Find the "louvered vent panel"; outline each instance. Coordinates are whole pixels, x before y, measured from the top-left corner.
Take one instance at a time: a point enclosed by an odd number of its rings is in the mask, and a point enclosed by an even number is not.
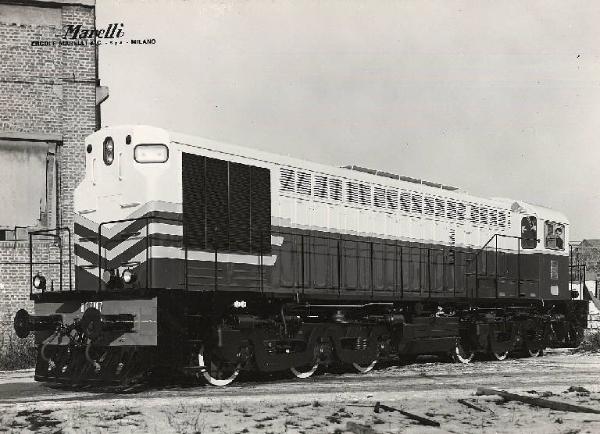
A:
[[[417,194],[413,194],[411,197],[411,212],[414,213],[421,214],[423,211],[423,200],[421,195]]]
[[[329,195],[330,199],[338,201],[342,201],[342,181],[338,179],[329,179]]]
[[[359,187],[358,183],[348,181],[346,184],[346,201],[350,203],[359,203]]]
[[[481,207],[480,210],[480,223],[483,224],[487,225],[489,220],[488,219],[488,210],[487,208]]]
[[[498,211],[495,209],[490,209],[489,212],[489,219],[490,225],[495,226],[499,225],[498,224]]]
[[[410,212],[411,204],[411,196],[409,192],[401,192],[400,197],[400,208],[402,212],[408,213]]]
[[[467,205],[461,202],[458,202],[457,205],[457,220],[462,221],[463,221],[466,219]]]
[[[375,186],[377,187],[374,187],[373,196],[373,202],[375,207],[380,208],[385,208],[386,206],[386,202],[385,189],[380,187]]]
[[[296,192],[300,194],[311,195],[311,174],[306,172],[298,172],[297,175]]]
[[[498,223],[499,227],[504,228],[506,228],[506,212],[502,210],[499,210],[498,213]]]
[[[271,204],[270,181],[270,172],[268,169],[251,166],[251,232],[252,252],[265,254],[271,252]]]
[[[439,198],[435,198],[435,216],[439,218],[443,218],[445,215],[445,203],[444,199]]]
[[[314,197],[325,198],[325,200],[328,196],[328,178],[324,176],[316,175],[315,177],[314,192]]]
[[[398,191],[396,190],[386,190],[386,197],[387,207],[392,210],[397,210],[398,208]]]
[[[250,253],[261,251],[265,253],[270,252],[271,210],[270,173],[268,169],[183,153],[182,172],[184,227],[184,240],[188,248]]]
[[[426,196],[424,199],[424,214],[427,215],[433,215],[434,213],[434,198]]]
[[[477,224],[479,223],[479,207],[475,205],[471,205],[470,214],[470,220],[472,223]]]
[[[449,219],[455,220],[457,217],[457,205],[455,201],[449,200],[447,202],[446,217]]]
[[[205,161],[204,157],[186,153],[182,154],[182,192],[183,214],[183,228],[184,242],[187,247],[193,249],[200,249],[205,248],[206,237],[205,230],[205,208],[206,204],[205,193]]]
[[[236,163],[229,163],[229,176],[230,184],[229,188],[230,218],[230,226],[229,230],[230,236],[230,249],[233,251],[250,252],[251,247],[250,236],[251,200],[251,168],[247,165]]]
[[[210,158],[206,158],[206,200],[207,204],[206,211],[206,222],[207,246],[209,249],[224,250],[229,250],[229,223],[228,200],[228,163],[227,161]]]
[[[281,191],[288,192],[295,192],[295,174],[294,170],[284,168],[280,168],[280,187]]]
[[[360,204],[362,205],[371,206],[372,203],[371,198],[371,189],[370,185],[364,184],[360,184],[359,186]]]

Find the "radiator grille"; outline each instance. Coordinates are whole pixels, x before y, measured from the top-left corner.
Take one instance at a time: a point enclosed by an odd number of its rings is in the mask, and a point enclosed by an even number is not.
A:
[[[182,160],[182,169],[184,241],[188,248],[249,253],[270,252],[271,214],[270,173],[268,169],[185,153]]]

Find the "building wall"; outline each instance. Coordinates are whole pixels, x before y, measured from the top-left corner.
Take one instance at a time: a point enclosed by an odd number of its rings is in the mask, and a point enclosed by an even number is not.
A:
[[[94,45],[82,46],[32,46],[31,42],[36,40],[57,41],[65,26],[71,24],[89,28],[95,28],[95,12],[93,0],[72,1],[68,3],[58,0],[53,2],[39,1],[4,2],[0,0],[0,150],[3,142],[12,146],[25,146],[26,140],[20,137],[48,143],[49,149],[55,149],[56,174],[49,174],[49,199],[57,191],[56,206],[47,208],[49,214],[33,225],[37,228],[60,226],[73,227],[73,192],[84,173],[84,138],[96,129],[96,92],[97,80],[96,49]],[[0,241],[0,331],[9,327],[15,312],[20,308],[33,308],[29,298],[29,267],[23,264],[30,258],[28,241]],[[46,240],[35,244],[33,248],[37,260],[58,260],[56,243]],[[18,238],[27,238],[26,231],[16,232]],[[68,270],[68,256],[62,259]],[[47,280],[55,280],[58,285],[58,275]],[[44,266],[36,266],[34,273],[40,270]],[[27,190],[17,192],[27,195]],[[10,152],[7,145],[3,152]],[[40,173],[31,176],[47,176]],[[63,274],[68,280],[68,272]]]

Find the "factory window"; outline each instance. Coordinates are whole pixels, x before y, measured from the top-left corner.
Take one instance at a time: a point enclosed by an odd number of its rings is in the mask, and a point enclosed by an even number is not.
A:
[[[433,215],[434,213],[434,198],[432,197],[426,196],[424,199],[424,214],[429,215]]]
[[[378,208],[385,208],[386,206],[386,198],[385,189],[380,187],[375,186],[377,187],[374,187],[374,206]]]
[[[280,179],[281,191],[294,192],[295,190],[294,186],[295,182],[295,174],[293,170],[284,168],[280,168]]]
[[[321,176],[317,175],[315,176],[314,195],[317,197],[326,199],[328,196],[328,178],[325,176]]]
[[[386,193],[387,208],[394,210],[398,209],[398,191],[396,190],[387,190]]]
[[[422,196],[418,194],[413,194],[411,197],[411,205],[412,203],[411,212],[413,213],[420,214],[423,212],[422,203]]]
[[[330,199],[338,201],[342,201],[342,184],[341,180],[337,179],[329,179],[329,194]]]
[[[22,238],[25,234],[24,227],[56,227],[57,194],[57,187],[56,144],[47,142],[11,141],[0,140],[0,173],[2,173],[2,184],[0,188],[0,228],[3,232],[3,237],[9,239]]]
[[[409,192],[401,192],[400,197],[400,207],[401,211],[406,213],[410,212],[411,200],[411,196]]]
[[[306,172],[298,172],[297,175],[296,192],[300,194],[311,195],[311,174]]]
[[[445,211],[445,206],[444,199],[440,198],[436,198],[435,201],[435,216],[438,217],[444,217]]]
[[[527,216],[522,218],[521,223],[521,247],[524,249],[532,249],[537,247],[537,218],[533,216]]]
[[[545,221],[545,247],[549,249],[558,250],[564,250],[565,229],[563,224],[553,222]]]

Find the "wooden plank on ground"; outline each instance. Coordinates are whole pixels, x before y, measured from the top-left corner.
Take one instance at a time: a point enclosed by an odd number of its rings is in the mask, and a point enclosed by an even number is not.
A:
[[[434,420],[430,419],[402,410],[379,403],[381,402],[376,402],[374,410],[378,414],[380,409],[385,411],[392,412],[398,412],[410,419],[417,421],[423,425],[439,427],[440,423]]]
[[[561,411],[571,412],[600,414],[600,410],[587,407],[540,398],[524,396],[495,389],[480,387],[478,387],[476,394],[479,395],[496,395],[501,397],[508,401],[517,401],[540,407]]]
[[[458,401],[459,403],[468,407],[476,410],[480,412],[486,412],[486,410],[482,408],[463,399],[458,399]]]

